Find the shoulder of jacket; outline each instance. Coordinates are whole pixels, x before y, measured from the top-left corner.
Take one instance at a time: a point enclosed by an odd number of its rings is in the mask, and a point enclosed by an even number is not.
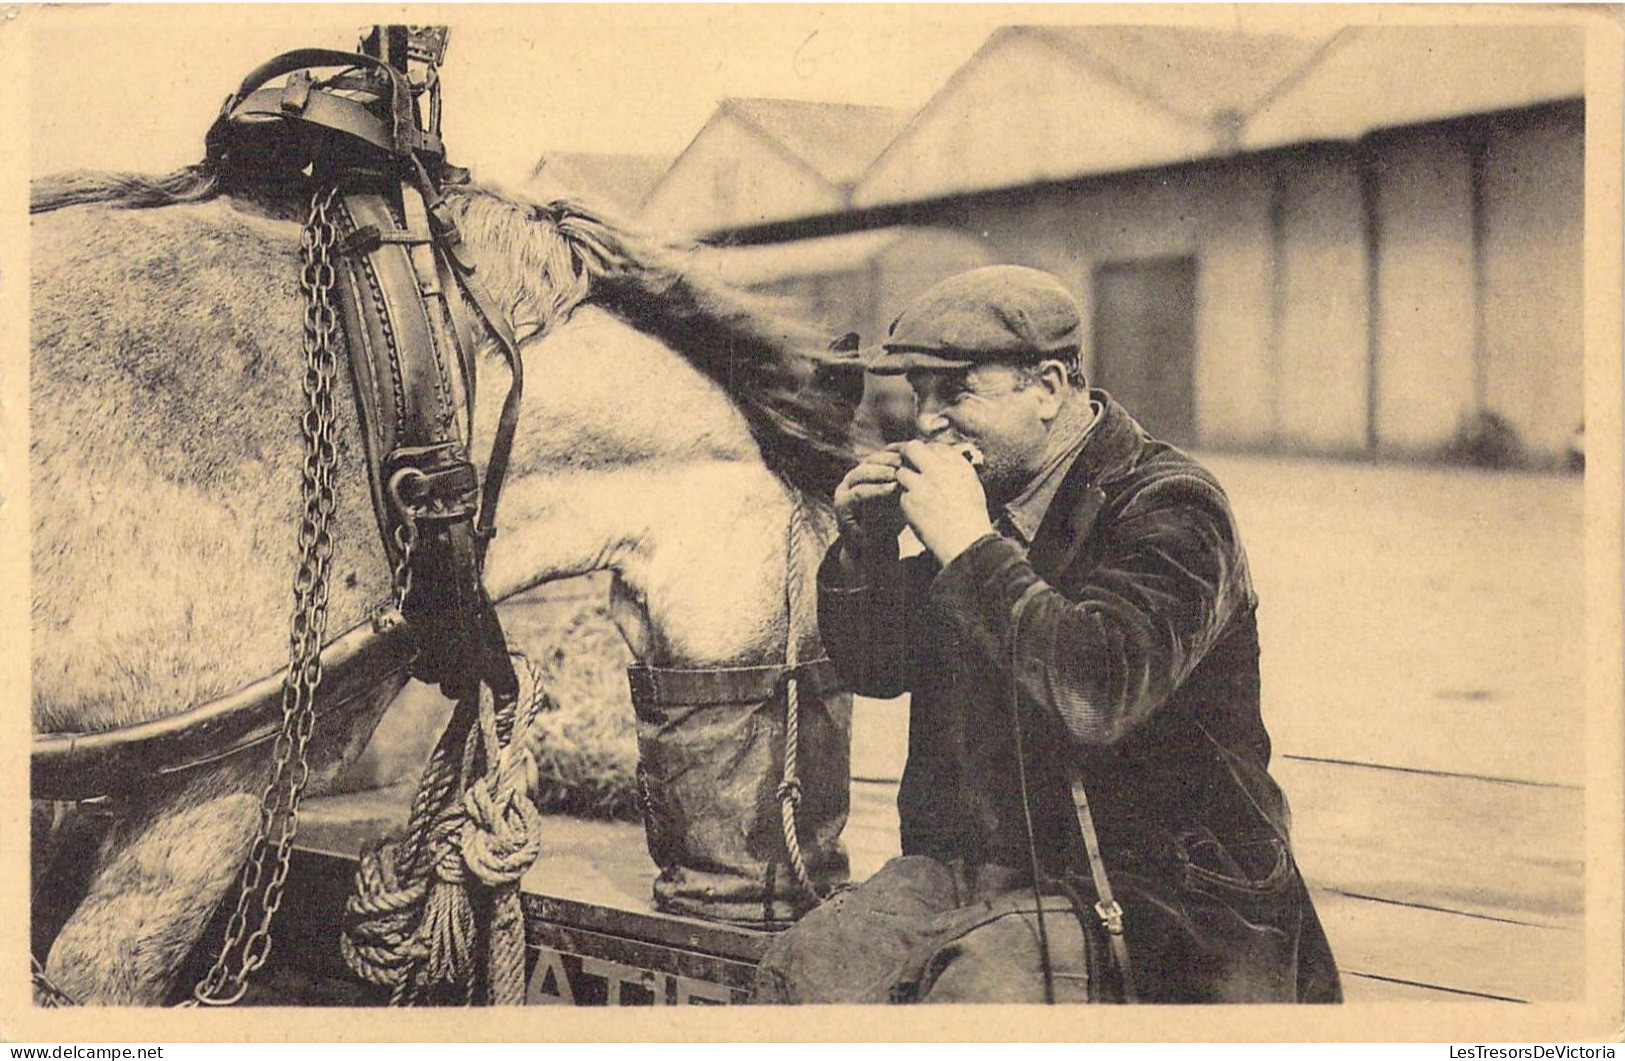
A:
[[[1204,468],[1188,458],[1179,455],[1153,459],[1137,466],[1111,483],[1103,484],[1123,515],[1127,516],[1174,506],[1197,505],[1216,508],[1228,517],[1230,512],[1228,497],[1217,479]]]

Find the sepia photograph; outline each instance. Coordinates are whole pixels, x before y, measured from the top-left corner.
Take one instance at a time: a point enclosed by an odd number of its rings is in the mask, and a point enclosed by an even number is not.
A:
[[[13,1042],[744,1040],[1616,1042],[1625,1028],[1621,567],[1621,10],[1607,5],[563,4],[385,6],[69,4],[0,7],[0,218],[0,521],[11,725],[0,781],[0,895],[22,915],[0,938],[0,1037]]]

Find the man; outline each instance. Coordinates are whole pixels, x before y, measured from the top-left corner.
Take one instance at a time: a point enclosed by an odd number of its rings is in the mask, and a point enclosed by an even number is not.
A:
[[[904,854],[864,884],[829,901],[777,940],[760,969],[761,1001],[969,1000],[1038,1001],[1127,996],[1150,1002],[1339,1001],[1338,973],[1288,846],[1286,801],[1266,771],[1271,746],[1260,715],[1256,600],[1229,503],[1214,477],[1178,449],[1152,438],[1104,391],[1087,389],[1079,366],[1081,323],[1077,304],[1056,278],[1032,269],[996,265],[957,275],[935,286],[895,320],[871,371],[906,375],[916,397],[915,439],[875,452],[845,477],[834,497],[841,530],[819,573],[819,627],[829,654],[857,693],[881,698],[911,692],[909,754],[898,798]],[[898,537],[908,527],[926,552],[901,560]]]

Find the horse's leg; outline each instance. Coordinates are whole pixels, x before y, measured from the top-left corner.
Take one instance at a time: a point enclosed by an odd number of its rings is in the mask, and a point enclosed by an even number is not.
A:
[[[120,820],[103,842],[85,899],[68,919],[52,945],[46,973],[53,983],[79,1001],[109,1004],[157,1004],[163,1002],[204,927],[233,884],[255,838],[262,795],[271,773],[270,746],[240,755],[183,782],[159,784],[121,810]],[[334,772],[360,752],[385,708],[404,682],[403,674],[332,704],[317,719],[304,758],[310,769],[305,795],[318,795],[332,783]]]
[[[72,912],[75,901],[86,892],[100,850],[113,824],[109,816],[78,804],[36,801],[31,804],[31,951],[42,958]]]
[[[173,988],[179,970],[232,883],[252,844],[259,817],[258,773],[229,768],[142,802],[105,843],[85,898],[65,924],[52,945],[46,971],[52,983],[83,1004],[162,1004]]]

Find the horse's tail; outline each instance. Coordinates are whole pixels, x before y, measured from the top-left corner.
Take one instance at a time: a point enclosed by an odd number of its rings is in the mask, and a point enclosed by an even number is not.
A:
[[[161,176],[139,174],[78,171],[34,179],[31,186],[30,214],[43,213],[67,207],[90,204],[104,204],[127,208],[146,208],[210,200],[223,192],[219,174],[201,164],[193,164]]]

